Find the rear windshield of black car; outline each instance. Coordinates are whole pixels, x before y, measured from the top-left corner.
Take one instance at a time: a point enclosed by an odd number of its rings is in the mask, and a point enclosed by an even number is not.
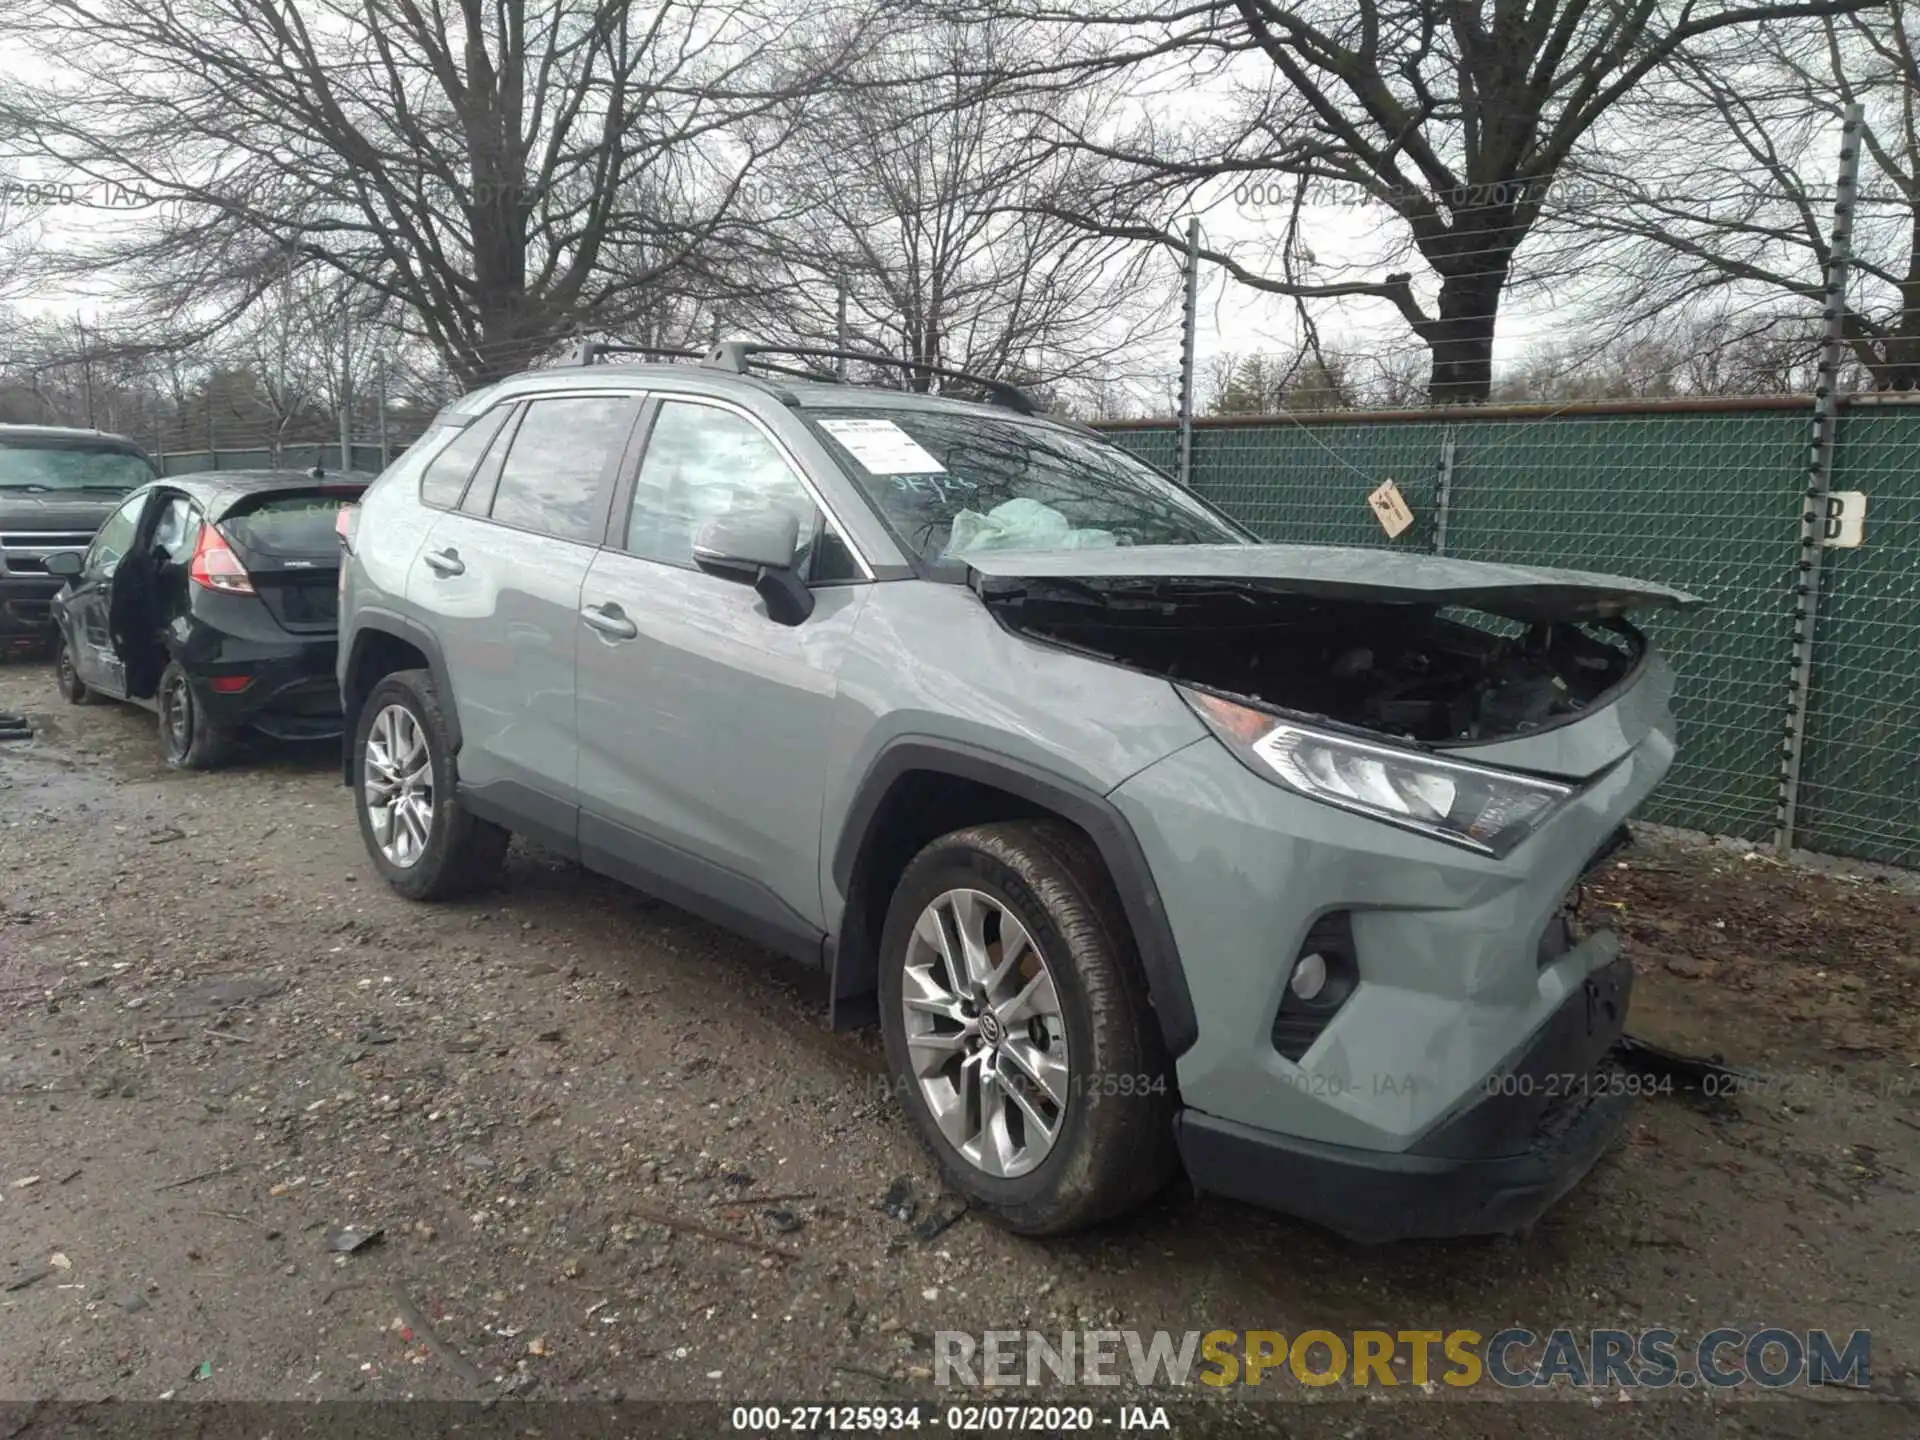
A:
[[[1104,548],[1119,546],[1247,543],[1252,537],[1174,482],[1113,444],[1057,427],[1014,418],[930,409],[835,407],[808,411],[808,416],[900,540],[930,565],[939,566],[974,551]]]
[[[0,490],[126,492],[155,478],[156,471],[145,456],[120,446],[74,442],[0,438]]]
[[[296,494],[276,497],[250,505],[244,511],[229,514],[219,522],[219,527],[235,545],[265,555],[327,555],[337,550],[335,525],[340,510],[357,502],[358,493]]]

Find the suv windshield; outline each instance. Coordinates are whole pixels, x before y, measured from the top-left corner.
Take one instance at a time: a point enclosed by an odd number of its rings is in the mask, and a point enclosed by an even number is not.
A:
[[[30,492],[89,491],[124,493],[156,477],[156,472],[144,455],[110,443],[0,438],[0,491],[21,490]]]
[[[902,542],[932,565],[980,550],[1052,550],[1138,545],[1250,543],[1250,536],[1170,480],[1115,446],[1046,425],[988,415],[890,408],[809,411],[823,436]]]

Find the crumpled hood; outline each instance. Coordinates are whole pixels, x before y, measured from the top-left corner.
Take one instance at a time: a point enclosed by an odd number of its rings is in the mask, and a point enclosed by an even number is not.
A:
[[[1663,585],[1568,569],[1512,565],[1374,548],[1269,544],[1265,545],[1148,546],[1036,551],[982,550],[954,557],[968,566],[970,583],[981,593],[999,593],[1032,579],[1075,580],[1105,586],[1243,583],[1270,590],[1330,599],[1437,606],[1458,605],[1529,622],[1604,618],[1644,607],[1683,609],[1704,603],[1697,597]]]

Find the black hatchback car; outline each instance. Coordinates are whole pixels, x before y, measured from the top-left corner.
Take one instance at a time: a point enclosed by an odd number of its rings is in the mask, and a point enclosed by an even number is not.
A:
[[[323,738],[339,734],[342,722],[335,670],[340,549],[335,529],[341,511],[356,502],[372,476],[278,471],[233,471],[167,477],[137,489],[105,520],[88,549],[47,554],[44,568],[67,581],[52,607],[59,634],[57,681],[67,700],[81,705],[100,697],[131,701],[157,712],[163,757],[173,768],[210,769],[226,759],[237,731],[248,726],[279,738]]]

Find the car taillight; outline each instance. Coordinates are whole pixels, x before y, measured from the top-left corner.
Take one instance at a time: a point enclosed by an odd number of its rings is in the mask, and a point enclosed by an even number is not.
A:
[[[337,513],[335,526],[336,534],[343,549],[350,554],[353,550],[353,543],[357,527],[358,505],[341,506]]]
[[[250,576],[224,537],[215,526],[208,524],[202,528],[190,566],[189,577],[192,582],[213,591],[232,594],[252,595],[256,593]]]

